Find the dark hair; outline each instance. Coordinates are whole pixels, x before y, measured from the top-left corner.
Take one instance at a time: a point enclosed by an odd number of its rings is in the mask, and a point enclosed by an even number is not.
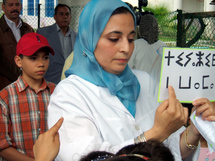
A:
[[[3,0],[3,4],[6,5],[6,1],[8,0]]]
[[[7,1],[8,0],[3,0],[3,5],[6,5]],[[20,0],[20,2],[21,4],[21,0]]]
[[[23,59],[23,55],[21,54],[18,56],[22,59]]]
[[[140,143],[127,146],[123,148],[115,154],[117,155],[128,154],[140,154],[145,156],[151,159],[149,160],[152,161],[174,161],[174,158],[169,148],[164,145],[163,143],[156,140],[149,140],[146,142]]]
[[[68,5],[64,4],[60,4],[60,2],[55,8],[54,14],[57,15],[58,8],[62,7],[66,7],[70,10],[69,11],[71,15],[71,9]]]
[[[123,14],[130,13],[132,16],[134,20],[135,21],[135,18],[132,12],[132,10],[131,12],[128,8],[124,7],[120,7],[116,9],[115,9],[113,13],[112,12],[111,16],[119,14]],[[135,23],[135,22],[134,22],[134,23]]]
[[[114,11],[111,16],[113,15],[125,13],[131,13],[132,15],[133,17],[133,15],[129,9],[125,7],[120,7],[115,10]]]
[[[106,158],[114,156],[114,155],[115,154],[104,151],[94,151],[88,154],[89,155],[84,156],[79,160],[82,161],[90,161],[98,159],[101,157],[101,159],[105,160],[104,159],[104,156]]]
[[[95,161],[99,160],[112,161],[142,161],[146,160],[151,161],[174,161],[174,158],[169,148],[165,147],[163,143],[156,140],[149,140],[146,142],[144,142],[136,144],[129,145],[125,147],[120,150],[115,154],[109,153],[110,152],[98,151],[92,152],[88,154],[89,155],[83,157],[80,161]]]

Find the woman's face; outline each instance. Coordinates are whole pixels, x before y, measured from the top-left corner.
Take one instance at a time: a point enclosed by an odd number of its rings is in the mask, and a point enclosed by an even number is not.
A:
[[[125,68],[130,58],[134,48],[134,42],[133,42],[135,35],[135,29],[133,16],[129,13],[121,13],[123,14],[118,14],[111,16],[100,38],[98,42],[95,50],[94,53],[96,59],[102,68],[106,71],[117,75],[121,73]]]

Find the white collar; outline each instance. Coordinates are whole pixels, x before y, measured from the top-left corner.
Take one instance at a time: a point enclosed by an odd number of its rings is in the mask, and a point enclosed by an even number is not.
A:
[[[6,21],[6,22],[10,28],[14,27],[15,25],[16,28],[20,28],[22,26],[22,22],[19,17],[19,22],[17,26],[16,26],[15,22],[14,22],[9,19],[8,19],[6,15],[4,15],[4,17]]]

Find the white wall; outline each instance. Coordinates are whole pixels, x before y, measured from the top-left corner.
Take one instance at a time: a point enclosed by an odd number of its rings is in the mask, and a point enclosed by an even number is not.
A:
[[[204,12],[204,0],[183,0],[183,7],[182,7],[184,11],[189,12]],[[207,5],[209,6],[209,2]]]
[[[138,6],[138,0],[122,0],[122,1],[130,3],[132,6]]]
[[[211,0],[148,0],[148,7],[151,6],[155,6],[159,5],[159,6],[163,5],[167,7],[170,11],[176,11],[177,9],[181,9],[187,12],[198,12],[211,11],[215,11],[215,5],[210,5]],[[128,2],[134,6],[138,6],[138,0],[124,0],[122,1]]]
[[[207,5],[210,4],[212,0],[205,0],[204,3],[204,11],[215,11],[215,5]]]

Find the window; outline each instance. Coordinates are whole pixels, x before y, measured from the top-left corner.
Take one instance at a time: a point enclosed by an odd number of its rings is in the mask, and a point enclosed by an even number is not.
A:
[[[28,15],[33,16],[34,14],[34,0],[28,0]]]
[[[54,13],[54,0],[46,0],[45,5],[45,15],[48,17],[53,17]]]
[[[23,6],[20,14],[21,15],[23,15]],[[23,4],[23,0],[19,1],[22,3],[20,4]]]
[[[35,15],[38,16],[38,8],[39,0],[36,0],[35,2],[35,6],[36,10],[35,11]]]

